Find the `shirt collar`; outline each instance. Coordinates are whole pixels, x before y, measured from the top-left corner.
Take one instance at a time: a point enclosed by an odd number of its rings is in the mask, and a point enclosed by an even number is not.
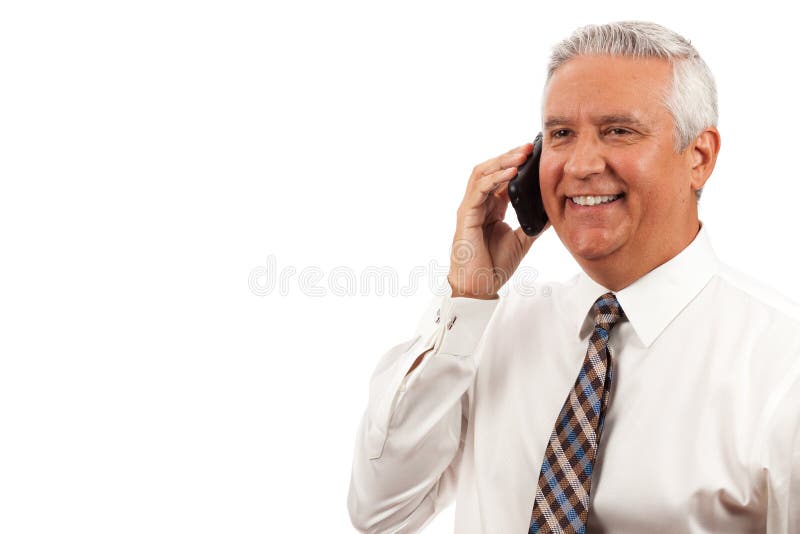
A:
[[[718,261],[711,247],[708,232],[701,223],[700,230],[691,243],[673,258],[651,271],[620,291],[614,292],[623,309],[628,320],[642,343],[648,348],[672,321],[699,293],[718,270]],[[581,271],[573,288],[568,312],[576,318],[575,330],[581,339],[587,336],[593,327],[594,319],[591,309],[596,299],[608,290]]]

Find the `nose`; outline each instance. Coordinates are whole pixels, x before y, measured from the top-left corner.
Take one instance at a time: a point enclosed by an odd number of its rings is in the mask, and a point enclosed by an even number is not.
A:
[[[564,166],[564,172],[566,176],[578,179],[584,179],[596,174],[600,174],[605,170],[606,164],[599,141],[595,135],[579,135],[572,144],[571,151]]]

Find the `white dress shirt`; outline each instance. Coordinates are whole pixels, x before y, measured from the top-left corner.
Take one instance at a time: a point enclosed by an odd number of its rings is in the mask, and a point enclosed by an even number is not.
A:
[[[614,361],[615,376],[593,476],[588,532],[621,534],[662,533],[800,533],[800,314],[794,305],[718,262],[703,226],[693,242],[677,256],[615,294],[627,316],[612,330],[609,345]],[[593,325],[592,303],[607,290],[582,273],[565,284],[536,285],[533,297],[514,290],[500,300],[439,297],[423,317],[414,338],[387,351],[371,378],[369,402],[357,435],[348,505],[353,524],[363,532],[417,532],[456,498],[456,534],[521,534],[527,531],[545,449],[557,416],[580,370]],[[419,366],[406,376],[417,356],[431,349]]]

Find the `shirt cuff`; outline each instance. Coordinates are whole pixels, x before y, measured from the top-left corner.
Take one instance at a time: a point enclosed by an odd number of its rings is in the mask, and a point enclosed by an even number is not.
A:
[[[460,356],[472,354],[500,300],[499,298],[488,300],[460,297],[444,296],[441,301],[439,311],[439,320],[444,329],[441,343],[436,352]]]
[[[407,353],[407,360],[403,362],[404,370],[402,377],[398,377],[401,381],[401,390],[405,389],[423,369],[429,360],[437,354],[445,354],[453,356],[467,356],[473,353],[500,301],[499,297],[491,300],[487,300],[459,297],[444,296],[433,298],[429,307],[421,319],[417,328],[415,342]],[[406,374],[413,361],[420,355],[429,351],[433,349],[411,373]]]

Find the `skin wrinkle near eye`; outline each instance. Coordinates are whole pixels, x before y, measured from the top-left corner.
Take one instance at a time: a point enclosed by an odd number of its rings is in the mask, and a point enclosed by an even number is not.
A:
[[[613,135],[613,141],[628,144],[634,144],[639,137],[652,135],[653,129],[633,115],[626,113],[613,113],[603,115],[596,118],[592,118],[591,122],[597,126],[603,136]],[[563,126],[572,126],[575,122],[566,116],[552,116],[546,120],[543,129],[547,134],[546,136],[552,146],[559,146],[559,142],[567,138],[569,134],[558,135],[563,132],[572,132],[571,128],[567,128]],[[613,134],[611,131],[617,129],[622,130],[620,134]]]
[[[598,125],[605,125],[616,124],[640,128],[646,128],[646,126],[642,121],[631,115],[626,113],[608,114],[595,118],[591,118],[592,122]],[[558,126],[567,126],[571,125],[575,122],[566,116],[554,116],[547,118],[544,124],[544,128],[548,130]]]

